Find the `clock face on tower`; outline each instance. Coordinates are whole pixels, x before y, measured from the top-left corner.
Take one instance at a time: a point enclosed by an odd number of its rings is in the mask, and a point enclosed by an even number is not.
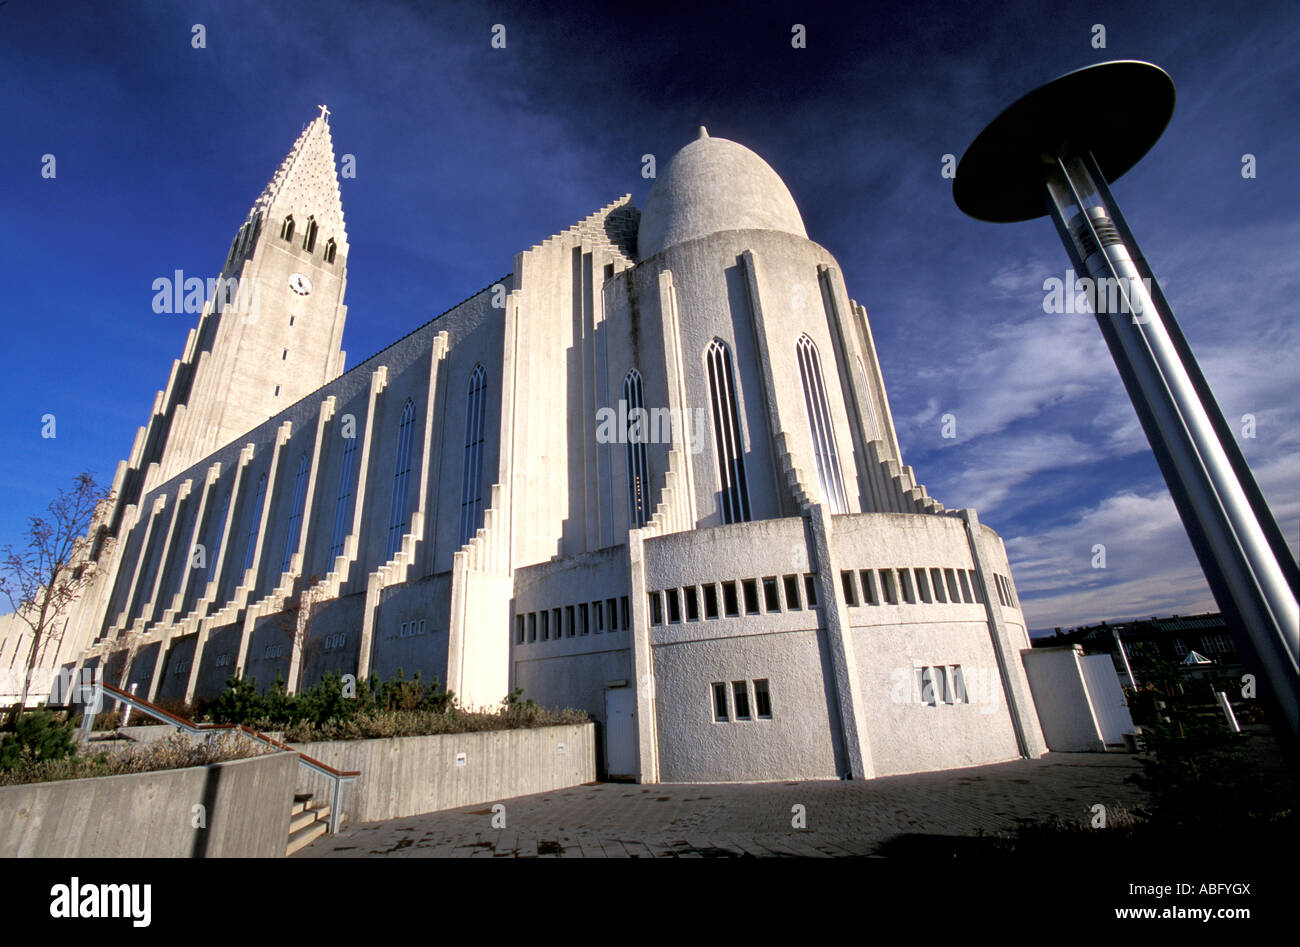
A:
[[[289,278],[288,283],[292,291],[300,295],[306,296],[312,291],[312,283],[306,275],[299,273],[293,273]]]

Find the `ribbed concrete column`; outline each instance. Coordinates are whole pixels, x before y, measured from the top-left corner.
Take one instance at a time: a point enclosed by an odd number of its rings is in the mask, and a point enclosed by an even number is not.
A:
[[[628,546],[629,594],[631,616],[633,684],[636,690],[636,726],[638,753],[638,783],[659,783],[659,766],[657,742],[657,714],[653,656],[650,642],[647,583],[645,569],[643,533],[638,529],[629,530]]]
[[[1020,659],[1019,648],[1001,615],[998,596],[992,577],[994,572],[992,561],[983,548],[981,529],[976,512],[970,508],[954,512],[963,520],[972,556],[976,578],[981,588],[993,648],[1021,755],[1027,758],[1036,758],[1048,751],[1023,666]]]
[[[857,672],[858,665],[846,607],[838,590],[838,570],[830,547],[831,519],[824,506],[817,504],[807,508],[805,518],[810,534],[820,607],[830,660],[844,754],[851,779],[873,778],[874,772],[867,732],[867,725]]]

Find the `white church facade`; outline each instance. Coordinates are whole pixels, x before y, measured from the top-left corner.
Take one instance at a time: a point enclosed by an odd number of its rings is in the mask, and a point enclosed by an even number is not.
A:
[[[865,308],[850,298],[835,258],[807,236],[797,205],[779,176],[751,150],[703,131],[662,169],[640,213],[627,195],[515,257],[512,272],[346,372],[341,347],[348,247],[328,117],[308,125],[238,231],[220,275],[235,291],[210,298],[128,458],[119,467],[96,581],[67,614],[64,636],[41,660],[48,667],[91,668],[153,700],[213,696],[233,674],[308,686],[327,672],[436,677],[466,705],[495,705],[516,688],[542,705],[585,708],[600,725],[603,773],[653,782],[872,777],[1040,756],[1046,749],[1020,654],[1030,644],[1002,541],[969,510],[945,510],[903,464]],[[4,616],[0,665],[23,653],[17,623]]]

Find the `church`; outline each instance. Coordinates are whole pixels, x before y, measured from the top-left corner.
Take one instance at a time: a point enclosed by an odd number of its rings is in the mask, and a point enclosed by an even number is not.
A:
[[[63,639],[41,658],[44,666],[91,670],[152,700],[213,696],[235,675],[307,687],[326,673],[437,678],[467,706],[494,706],[515,689],[544,706],[584,708],[598,724],[601,773],[649,783],[869,777],[1037,757],[1047,750],[1020,653],[1031,646],[1002,541],[971,509],[945,509],[903,463],[865,307],[851,299],[836,259],[808,236],[794,198],[774,169],[744,145],[700,131],[659,173],[642,209],[627,194],[515,256],[511,270],[439,316],[349,369],[342,348],[349,247],[327,109],[306,127],[240,226],[196,324],[114,481],[95,582],[68,611]]]

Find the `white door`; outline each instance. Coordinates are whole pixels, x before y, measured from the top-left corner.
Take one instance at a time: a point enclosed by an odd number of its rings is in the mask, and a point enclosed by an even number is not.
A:
[[[1128,708],[1125,703],[1118,675],[1110,655],[1082,655],[1080,661],[1086,688],[1104,743],[1110,745],[1123,744],[1123,733],[1133,732],[1134,728]]]
[[[637,775],[638,765],[636,741],[635,692],[632,687],[609,688],[605,692],[605,746],[608,775],[612,778],[623,777],[632,778]]]

